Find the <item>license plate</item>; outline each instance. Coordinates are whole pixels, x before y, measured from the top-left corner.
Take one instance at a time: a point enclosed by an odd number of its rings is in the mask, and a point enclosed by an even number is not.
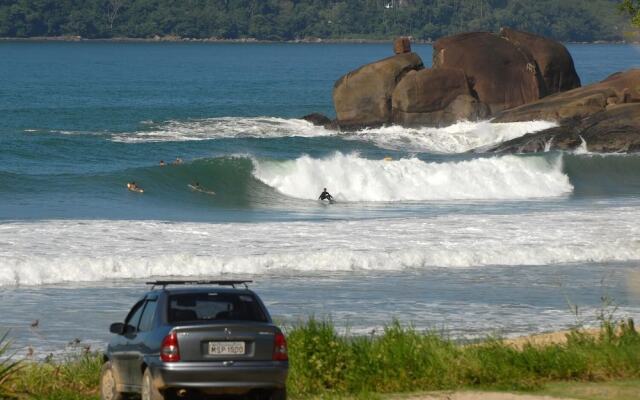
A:
[[[245,342],[209,342],[209,355],[240,355],[245,354]]]

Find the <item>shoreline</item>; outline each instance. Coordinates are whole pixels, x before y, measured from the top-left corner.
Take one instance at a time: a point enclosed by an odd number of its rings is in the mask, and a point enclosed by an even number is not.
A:
[[[202,43],[225,44],[392,44],[394,39],[367,39],[353,38],[337,39],[307,38],[292,40],[261,40],[254,38],[241,38],[235,39],[213,38],[188,38],[169,36],[158,36],[151,38],[117,37],[111,38],[86,38],[78,36],[36,36],[34,37],[0,37],[0,42],[77,42],[98,43],[102,42],[107,43]],[[572,44],[589,45],[640,45],[640,40],[634,41],[609,41],[600,40],[591,42],[577,42],[571,41],[562,43]],[[436,40],[420,40],[412,38],[412,43],[417,44],[433,44]]]

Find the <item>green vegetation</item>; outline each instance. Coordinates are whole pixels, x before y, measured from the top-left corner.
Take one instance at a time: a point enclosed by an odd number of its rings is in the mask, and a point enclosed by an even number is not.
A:
[[[603,327],[599,335],[594,336],[576,331],[570,334],[566,344],[553,344],[541,346],[526,345],[520,350],[500,340],[487,340],[477,344],[461,345],[434,334],[426,334],[394,324],[387,327],[381,336],[372,338],[364,337],[350,338],[338,335],[330,323],[312,320],[290,332],[291,370],[290,389],[297,394],[335,393],[340,394],[355,394],[365,392],[386,393],[422,390],[426,391],[471,388],[506,390],[536,390],[548,382],[565,381],[602,381],[616,379],[636,379],[640,377],[640,336],[633,327],[633,321],[617,323],[603,322]]]
[[[16,374],[9,387],[16,399],[79,400],[98,399],[99,375],[103,360],[101,355],[93,354],[87,354],[61,362],[25,363],[25,367]]]
[[[14,378],[21,367],[21,362],[13,360],[13,358],[9,353],[9,348],[10,344],[8,340],[8,332],[6,332],[0,336],[0,398],[4,398],[12,396],[13,392],[10,387]]]
[[[637,381],[640,377],[640,338],[631,321],[615,323],[605,320],[599,334],[595,335],[577,332],[570,333],[565,344],[527,345],[519,349],[500,339],[490,339],[477,343],[460,344],[432,333],[422,333],[395,323],[387,327],[382,334],[370,337],[339,336],[331,322],[312,320],[289,330],[290,372],[289,389],[293,398],[383,398],[383,394],[423,391],[464,389],[530,391],[554,394],[574,393],[576,398],[597,399],[606,386],[582,384],[590,382],[607,382],[607,387],[621,399],[638,388]],[[101,356],[94,354],[63,362],[28,363],[16,373],[11,381],[0,384],[0,388],[20,394],[19,398],[54,399],[97,399]],[[615,383],[625,379],[627,383]],[[581,382],[579,386],[570,383]]]
[[[640,0],[624,0],[620,7],[622,11],[628,13],[632,18],[632,22],[636,27],[640,27]]]
[[[191,38],[220,38],[224,39],[253,38],[264,40],[292,40],[308,38],[340,39],[345,38],[386,39],[401,35],[410,35],[418,39],[434,39],[463,31],[482,30],[496,31],[502,26],[509,26],[566,41],[621,40],[627,27],[624,16],[616,10],[616,0],[348,0],[137,0],[0,0],[0,37],[62,36],[69,35],[90,38],[106,38],[119,37],[148,38],[169,36]],[[627,0],[628,5],[633,7],[633,1]]]

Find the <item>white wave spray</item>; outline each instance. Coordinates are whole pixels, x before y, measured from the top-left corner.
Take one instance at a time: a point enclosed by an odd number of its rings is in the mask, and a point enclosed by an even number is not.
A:
[[[506,123],[493,123],[489,121],[475,122],[462,121],[447,127],[437,128],[406,128],[399,126],[392,126],[373,129],[365,129],[347,136],[354,139],[371,141],[380,147],[394,150],[417,151],[425,151],[443,153],[461,153],[473,150],[481,150],[486,147],[523,136],[527,134],[547,129],[558,125],[554,122],[542,121],[537,121]]]
[[[437,267],[448,268],[480,267],[490,265],[511,266],[640,260],[640,210],[636,207],[614,207],[598,210],[566,210],[512,214],[454,214],[416,218],[403,218],[348,221],[244,223],[221,224],[145,221],[84,221],[78,220],[0,223],[0,286],[27,285],[119,279],[140,279],[155,276],[223,276],[227,274],[314,273],[361,270],[384,272]]]
[[[270,117],[224,117],[181,121],[170,121],[156,125],[144,123],[149,127],[139,131],[112,135],[112,141],[130,143],[210,140],[230,138],[263,138],[339,136],[345,139],[369,141],[382,148],[406,151],[421,151],[445,153],[460,153],[493,145],[518,137],[555,126],[552,122],[538,121],[509,123],[473,122],[460,122],[444,128],[406,128],[399,126],[391,126],[345,133],[316,126],[305,120]]]
[[[254,177],[288,196],[303,199],[316,199],[323,187],[327,187],[336,199],[344,201],[366,201],[379,202],[433,200],[472,200],[517,199],[556,197],[570,193],[573,189],[568,177],[562,172],[562,163],[560,157],[555,161],[549,161],[542,157],[521,157],[512,155],[487,158],[478,158],[466,161],[440,163],[428,162],[413,158],[388,161],[366,159],[353,154],[336,153],[329,157],[320,159],[304,156],[292,161],[255,161]]]
[[[301,119],[289,119],[273,117],[223,117],[184,121],[169,121],[145,130],[129,133],[116,134],[112,136],[112,141],[129,143],[154,142],[192,141],[232,138],[259,138],[298,137],[313,137],[337,135],[338,132],[328,130]]]

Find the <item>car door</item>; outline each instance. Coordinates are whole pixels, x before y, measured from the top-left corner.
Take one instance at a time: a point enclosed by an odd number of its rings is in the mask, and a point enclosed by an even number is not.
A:
[[[140,386],[142,381],[142,364],[146,355],[159,352],[160,343],[153,343],[153,330],[155,322],[156,307],[157,303],[156,298],[147,298],[145,303],[143,309],[135,334],[128,339],[128,346],[131,356],[128,372],[132,386]]]
[[[137,328],[144,308],[145,300],[143,299],[136,303],[132,308],[125,320],[125,332],[118,338],[118,346],[112,350],[112,358],[122,385],[126,387],[128,392],[130,386],[135,384],[132,380],[131,374],[132,364],[135,360],[135,355],[132,351],[131,344],[131,340],[137,336]]]

